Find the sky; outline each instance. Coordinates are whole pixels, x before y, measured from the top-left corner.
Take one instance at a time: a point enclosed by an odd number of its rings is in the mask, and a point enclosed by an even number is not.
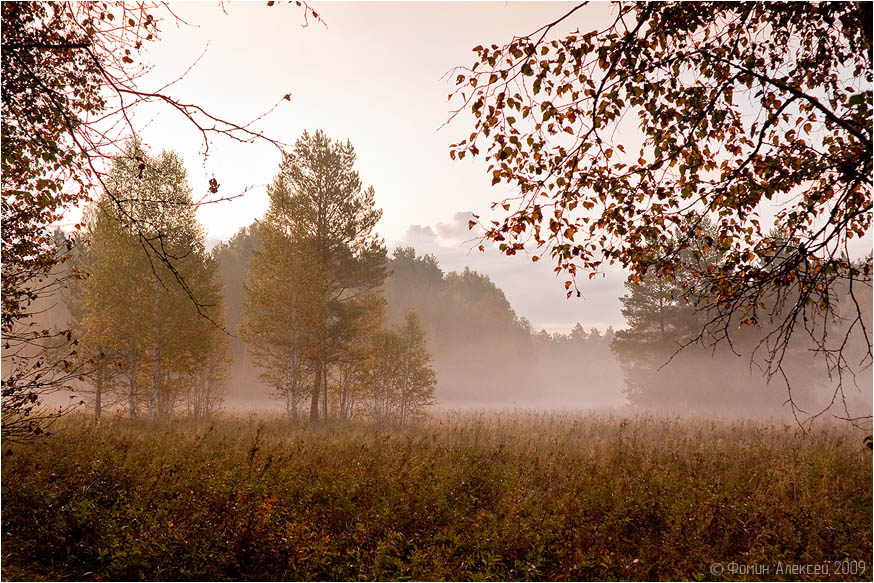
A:
[[[358,153],[357,169],[364,184],[375,188],[377,205],[385,211],[377,229],[389,248],[412,244],[418,252],[435,254],[445,271],[471,268],[489,275],[506,295],[518,316],[527,318],[536,329],[567,332],[577,321],[587,328],[625,327],[618,298],[624,293],[622,273],[610,271],[605,278],[579,278],[583,297],[566,299],[564,276],[555,274],[548,260],[533,264],[527,256],[506,257],[493,250],[478,252],[475,234],[466,230],[470,212],[490,217],[490,204],[512,194],[507,185],[491,186],[485,162],[478,160],[451,161],[448,146],[471,132],[472,120],[461,115],[449,124],[454,77],[446,74],[455,66],[473,64],[474,45],[508,42],[514,35],[527,34],[565,14],[575,4],[566,2],[518,3],[500,2],[454,3],[357,2],[311,3],[327,25],[312,21],[304,28],[303,12],[292,3],[268,7],[265,2],[192,2],[171,4],[174,13],[188,24],[162,21],[160,41],[147,46],[139,59],[152,70],[140,80],[144,90],[178,80],[166,92],[183,102],[197,103],[209,112],[234,122],[249,122],[279,103],[278,107],[252,127],[281,142],[292,145],[304,130],[322,129],[333,139],[350,140]],[[184,157],[196,198],[206,193],[209,178],[216,177],[222,197],[246,193],[235,200],[200,206],[198,216],[210,241],[224,240],[265,213],[267,206],[266,186],[277,172],[280,152],[268,143],[240,144],[219,138],[213,141],[205,158],[199,134],[182,116],[162,106],[140,108],[134,121],[152,150],[174,149]],[[596,4],[572,25],[588,29],[606,22],[611,10],[606,4]]]

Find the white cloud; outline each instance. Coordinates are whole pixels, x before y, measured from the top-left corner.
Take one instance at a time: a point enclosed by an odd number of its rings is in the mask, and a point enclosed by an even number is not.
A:
[[[479,239],[476,231],[472,231],[469,227],[470,221],[475,220],[474,214],[470,211],[456,212],[449,222],[438,222],[434,229],[442,241],[451,246],[461,246],[465,245],[469,246]]]

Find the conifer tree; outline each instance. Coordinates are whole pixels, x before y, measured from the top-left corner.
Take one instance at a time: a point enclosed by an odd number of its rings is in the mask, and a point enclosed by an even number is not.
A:
[[[291,152],[284,153],[279,171],[268,191],[271,204],[263,222],[263,248],[250,264],[243,332],[255,347],[255,354],[267,378],[282,392],[284,386],[298,398],[304,375],[310,383],[310,420],[314,421],[327,416],[329,376],[337,365],[347,359],[350,352],[349,341],[363,311],[351,308],[356,300],[373,292],[385,279],[386,251],[382,241],[373,230],[383,211],[375,208],[373,189],[363,187],[354,165],[356,157],[351,143],[333,142],[320,130],[314,134],[304,133]],[[295,415],[294,405],[289,404],[291,415]]]

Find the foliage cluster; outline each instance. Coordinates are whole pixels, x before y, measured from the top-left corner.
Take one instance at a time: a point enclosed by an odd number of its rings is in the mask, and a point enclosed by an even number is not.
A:
[[[71,342],[70,336],[39,327],[32,319],[39,298],[56,294],[65,281],[51,278],[52,269],[67,258],[67,249],[58,250],[48,225],[59,220],[67,208],[84,197],[91,177],[86,150],[90,144],[76,139],[86,134],[82,118],[102,112],[106,104],[99,91],[101,83],[99,63],[81,48],[107,33],[106,17],[97,18],[98,2],[77,11],[84,26],[71,26],[71,6],[64,3],[7,2],[3,4],[2,86],[2,177],[3,267],[2,320],[4,372],[2,382],[3,434],[24,437],[40,430],[39,398],[72,379],[69,367],[49,367],[44,352],[48,346],[56,346],[58,340]],[[115,63],[124,47],[119,45],[118,50],[100,55]],[[66,357],[73,357],[76,349],[69,343]],[[143,36],[155,25],[144,21]]]
[[[350,423],[292,427],[283,419],[226,418],[207,424],[180,419],[151,432],[122,420],[97,426],[80,417],[63,418],[63,433],[35,443],[3,446],[3,579],[385,580],[711,580],[709,565],[715,561],[744,564],[817,563],[848,559],[871,561],[871,454],[847,428],[821,425],[806,436],[787,424],[517,414],[506,416],[447,416],[402,429]],[[824,577],[835,580],[870,580],[871,564],[862,573]]]

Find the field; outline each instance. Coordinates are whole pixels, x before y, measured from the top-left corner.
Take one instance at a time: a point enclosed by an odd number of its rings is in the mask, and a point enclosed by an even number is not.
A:
[[[225,417],[204,425],[182,420],[151,430],[116,420],[97,426],[81,417],[62,418],[51,437],[29,444],[2,444],[2,579],[247,580],[498,580],[698,580],[703,579],[870,580],[872,553],[872,461],[859,433],[846,427],[821,425],[808,435],[784,423],[695,421],[646,417],[628,418],[520,413],[511,415],[442,415],[413,428],[390,428],[351,424],[292,427],[277,418]]]

